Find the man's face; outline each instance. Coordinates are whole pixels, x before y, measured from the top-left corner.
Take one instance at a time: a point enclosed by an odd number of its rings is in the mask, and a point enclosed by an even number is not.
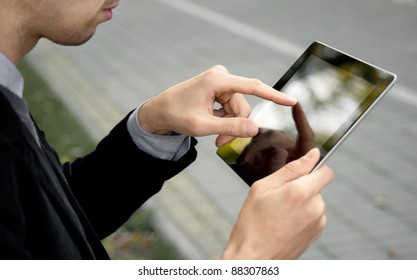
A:
[[[22,9],[24,13],[29,20],[27,26],[30,34],[39,38],[45,37],[56,43],[64,45],[78,45],[83,43],[92,37],[95,32],[98,25],[111,19],[112,15],[111,9],[115,8],[120,0],[27,0],[22,0],[23,4]]]

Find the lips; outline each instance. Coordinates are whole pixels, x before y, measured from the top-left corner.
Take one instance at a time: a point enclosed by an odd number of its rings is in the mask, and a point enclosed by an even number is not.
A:
[[[112,10],[114,9],[118,6],[119,2],[120,1],[109,1],[107,2],[111,2],[103,8],[104,15],[105,17],[105,21],[111,20],[113,16],[113,14]]]
[[[104,15],[104,20],[107,21],[111,20],[113,16],[112,10],[111,9],[107,9],[103,11]]]

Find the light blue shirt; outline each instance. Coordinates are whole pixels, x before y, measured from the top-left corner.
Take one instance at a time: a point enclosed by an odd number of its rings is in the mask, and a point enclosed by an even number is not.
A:
[[[134,142],[138,147],[140,149],[154,157],[167,160],[179,160],[190,148],[191,142],[191,138],[183,135],[157,135],[151,134],[143,130],[137,119],[137,114],[144,102],[132,113],[128,120],[127,125],[128,130]],[[23,99],[24,80],[21,74],[14,64],[4,55],[0,51],[0,84],[12,92],[17,95],[18,99],[6,96],[9,100],[17,112],[19,116],[32,133],[37,141],[38,140],[35,127],[30,117],[26,104]]]
[[[159,158],[167,160],[177,160],[181,158],[190,148],[191,142],[191,138],[186,136],[177,134],[173,135],[157,135],[146,132],[140,125],[138,120],[136,116],[140,109],[146,102],[144,102],[132,113],[128,120],[128,130],[132,138],[135,143],[140,149],[153,156]]]

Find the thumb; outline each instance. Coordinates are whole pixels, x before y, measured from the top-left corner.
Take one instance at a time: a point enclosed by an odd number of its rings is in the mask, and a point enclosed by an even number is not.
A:
[[[255,136],[258,132],[258,126],[254,121],[247,118],[238,117],[228,118],[222,118],[216,117],[212,119],[212,124],[215,129],[212,134],[217,134],[225,136],[240,137],[251,137]]]
[[[280,186],[294,180],[311,172],[319,160],[320,158],[320,151],[316,148],[314,148],[307,153],[307,154],[302,157],[287,164],[282,168],[276,172],[272,174],[273,178],[270,178],[277,184],[273,184],[279,186]]]

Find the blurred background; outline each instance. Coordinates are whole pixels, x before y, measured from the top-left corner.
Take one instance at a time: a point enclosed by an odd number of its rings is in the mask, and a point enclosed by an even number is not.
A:
[[[327,205],[328,226],[320,238],[303,254],[302,259],[417,259],[417,11],[417,0],[250,0],[246,1],[148,0],[123,0],[115,11],[113,19],[99,27],[95,36],[83,46],[65,48],[42,40],[28,58],[29,63],[78,120],[93,142],[97,142],[128,112],[143,101],[156,95],[170,86],[192,77],[217,64],[222,64],[233,74],[257,78],[272,86],[313,41],[320,41],[398,75],[398,82],[387,95],[330,159],[328,163],[336,172],[336,180],[323,192]],[[248,187],[217,157],[213,137],[201,137],[197,147],[199,154],[197,161],[182,173],[166,183],[163,191],[150,200],[126,226],[104,241],[113,258],[137,258],[218,259],[228,239],[230,231],[248,191]],[[149,255],[142,249],[132,250],[138,243],[149,243],[149,240],[166,243],[167,255]],[[147,240],[131,233],[143,225],[143,220],[151,225],[145,227]],[[253,104],[258,100],[249,96],[248,101]]]

